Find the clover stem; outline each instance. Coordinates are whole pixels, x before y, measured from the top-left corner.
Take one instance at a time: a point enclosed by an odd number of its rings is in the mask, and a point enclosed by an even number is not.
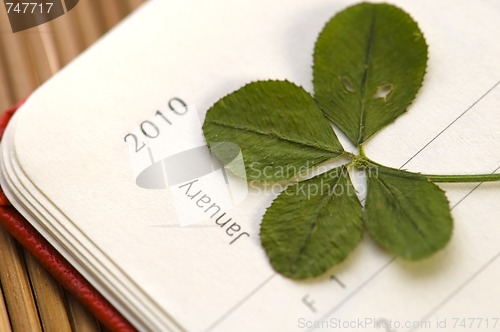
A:
[[[483,182],[487,182],[500,181],[500,174],[485,174],[463,175],[442,175],[424,174],[420,174],[426,177],[434,182],[461,183],[468,182],[477,182],[475,183]]]
[[[500,174],[492,173],[488,174],[484,174],[448,175],[425,174],[414,172],[410,172],[406,171],[404,172],[416,174],[425,177],[434,182],[441,183],[471,183],[489,182],[500,181]],[[379,166],[383,167],[397,171],[397,169],[385,166],[371,160],[364,156],[360,156],[362,157],[357,159],[358,164],[369,166]]]
[[[345,150],[342,154],[342,156],[346,157],[347,158],[351,160],[349,161],[351,161],[357,158],[358,157],[354,154],[350,152],[346,151]]]
[[[359,144],[359,157],[365,158],[366,156],[364,150],[364,148],[362,144]]]

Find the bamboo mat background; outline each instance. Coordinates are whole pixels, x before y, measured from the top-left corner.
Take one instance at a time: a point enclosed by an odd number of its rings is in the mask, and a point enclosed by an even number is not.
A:
[[[3,110],[27,96],[129,13],[139,6],[144,0],[80,0],[77,6],[66,14],[52,21],[31,29],[16,33],[12,33],[5,10],[0,7],[0,110]],[[97,320],[70,295],[26,252],[0,226],[0,332],[9,331],[100,331],[104,330]]]

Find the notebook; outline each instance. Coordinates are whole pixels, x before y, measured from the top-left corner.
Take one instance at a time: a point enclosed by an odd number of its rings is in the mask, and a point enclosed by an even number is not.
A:
[[[500,330],[500,290],[497,286],[500,271],[499,184],[440,184],[449,199],[455,223],[452,239],[445,249],[424,261],[410,262],[397,259],[374,244],[367,236],[346,260],[322,278],[301,282],[290,280],[274,272],[259,242],[259,224],[266,209],[279,192],[274,186],[254,186],[230,174],[208,152],[200,127],[207,109],[220,98],[251,81],[267,79],[287,79],[312,92],[312,51],[317,35],[332,16],[355,1],[276,1],[166,1],[154,0],[147,3],[30,96],[9,123],[1,143],[1,186],[9,200],[45,239],[139,330],[164,331],[333,331]],[[500,6],[495,0],[467,1],[404,1],[396,2],[417,21],[429,45],[429,61],[424,85],[409,112],[367,142],[364,150],[373,160],[384,160],[387,165],[425,173],[446,174],[493,173],[500,168],[500,86]],[[241,163],[241,152],[237,151],[234,164]],[[363,185],[358,181],[358,195],[363,196]],[[348,141],[336,131],[345,147]]]

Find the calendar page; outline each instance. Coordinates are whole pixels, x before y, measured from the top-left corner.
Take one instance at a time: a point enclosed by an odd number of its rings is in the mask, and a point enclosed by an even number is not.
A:
[[[312,93],[312,56],[314,43],[323,26],[334,14],[357,2],[351,1],[246,0],[238,1],[157,1],[149,2],[34,93],[9,125],[2,146],[2,186],[21,212],[101,292],[141,330],[244,331],[500,331],[500,289],[498,285],[500,246],[500,186],[496,183],[438,184],[446,191],[454,220],[452,239],[445,248],[424,261],[410,262],[394,257],[366,236],[346,260],[321,277],[299,283],[274,272],[260,243],[259,227],[266,209],[284,187],[256,185],[232,174],[208,150],[201,128],[207,110],[222,97],[252,81],[272,79],[289,80]],[[406,11],[417,21],[429,45],[429,62],[423,86],[409,112],[365,143],[366,154],[393,167],[430,174],[460,174],[493,173],[500,168],[500,43],[500,4],[496,1],[400,1],[393,3]],[[244,169],[241,149],[234,145],[231,169]],[[354,181],[362,200],[363,181]],[[348,140],[335,128],[341,142],[349,147]]]

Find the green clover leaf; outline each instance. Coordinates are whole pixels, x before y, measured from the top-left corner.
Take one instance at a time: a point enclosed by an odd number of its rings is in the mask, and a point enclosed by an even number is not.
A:
[[[203,127],[205,137],[209,145],[222,146],[211,150],[224,164],[228,164],[233,158],[233,153],[225,153],[223,145],[212,144],[218,142],[230,142],[239,146],[243,152],[247,178],[254,180],[281,180],[291,178],[311,167],[342,154],[343,149],[329,123],[316,104],[312,96],[303,89],[287,81],[262,81],[251,83],[221,99],[213,106],[207,114]]]
[[[265,181],[301,179],[306,172],[319,164],[342,156],[350,160],[346,165],[335,168],[304,181],[289,185],[274,201],[265,213],[261,226],[261,242],[275,271],[293,279],[303,279],[319,276],[346,258],[360,240],[363,228],[382,247],[404,259],[415,260],[427,257],[444,247],[451,237],[453,222],[448,201],[444,192],[433,182],[476,182],[500,180],[500,174],[472,175],[426,175],[390,168],[370,160],[364,155],[362,143],[406,111],[421,87],[427,63],[427,44],[415,21],[406,13],[394,5],[363,3],[342,10],[328,22],[315,43],[313,72],[314,96],[289,81],[261,81],[251,83],[221,99],[208,110],[203,130],[206,139],[213,153],[231,170],[230,163],[236,152],[226,147],[238,145],[243,155],[247,179]],[[351,183],[348,171],[350,166],[366,171],[368,189],[364,208],[360,202]],[[345,152],[338,140],[328,120],[332,121],[359,149],[359,155]],[[227,141],[234,144],[218,144]]]
[[[442,190],[425,176],[400,170],[377,166],[375,175],[372,168],[367,168],[368,187],[364,215],[367,231],[377,243],[404,259],[415,260],[429,256],[444,246],[450,238],[452,230],[452,219],[447,198]]]
[[[352,250],[360,240],[362,231],[362,208],[360,202],[355,194],[346,167],[342,166],[319,175],[313,178],[290,186],[278,196],[264,215],[261,227],[261,241],[274,268],[279,272],[286,276],[297,279],[303,279],[320,275],[345,258]]]
[[[413,19],[399,8],[385,4],[373,4],[363,3],[349,8],[339,13],[327,23],[317,40],[314,52],[313,81],[316,101],[327,117],[340,128],[355,145],[359,145],[379,130],[394,120],[406,110],[416,95],[421,86],[425,72],[427,60],[427,46],[422,33]]]

